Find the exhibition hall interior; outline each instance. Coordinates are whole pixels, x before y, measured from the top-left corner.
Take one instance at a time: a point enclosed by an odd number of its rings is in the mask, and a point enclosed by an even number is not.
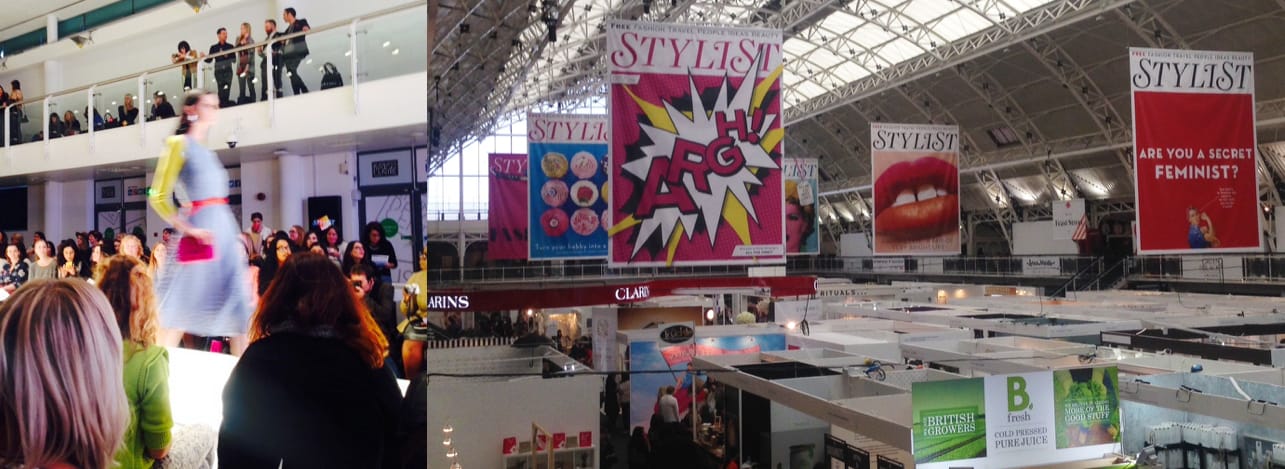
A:
[[[237,468],[241,467],[510,469],[1285,468],[1285,196],[1285,0],[0,0],[0,417],[0,467]]]

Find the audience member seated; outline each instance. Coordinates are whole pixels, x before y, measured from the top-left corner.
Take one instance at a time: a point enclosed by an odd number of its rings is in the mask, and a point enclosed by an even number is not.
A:
[[[59,249],[61,256],[58,274],[58,278],[62,279],[66,278],[75,277],[88,278],[90,270],[87,260],[82,259],[81,255],[74,242],[70,238],[60,242]]]
[[[0,305],[0,401],[0,468],[107,468],[113,466],[113,456],[122,443],[131,417],[123,383],[122,341],[110,305],[103,294],[82,280],[39,280],[26,286]]]
[[[262,259],[259,266],[258,277],[258,295],[265,294],[271,283],[276,277],[284,264],[291,255],[299,250],[288,238],[282,237],[276,237],[271,240],[272,249],[268,251],[267,256]]]
[[[48,134],[48,139],[54,139],[62,137],[65,131],[63,123],[58,114],[56,113],[50,113],[48,125],[49,129]]]
[[[135,106],[132,94],[125,94],[123,105],[118,106],[118,115],[122,126],[136,125],[139,111]]]
[[[175,111],[172,105],[167,101],[166,96],[163,91],[157,91],[154,96],[153,101],[153,105],[151,110],[152,114],[149,120],[155,120],[175,117],[176,115]]]
[[[383,363],[387,343],[372,318],[364,312],[347,279],[327,258],[309,253],[301,253],[290,257],[263,298],[250,326],[250,345],[232,372],[223,393],[223,418],[219,436],[218,459],[221,467],[250,468],[304,467],[309,468],[400,468],[397,436],[401,395],[391,371]]]
[[[33,244],[33,251],[35,255],[35,260],[29,263],[29,270],[30,280],[49,279],[57,279],[57,260],[54,256],[50,243],[46,240],[42,239],[37,239]]]
[[[152,280],[145,267],[137,258],[118,254],[108,259],[97,284],[111,304],[123,341],[124,371],[124,387],[130,406],[131,416],[123,447],[116,454],[115,460],[124,468],[151,468],[156,460],[165,458],[169,449],[173,424],[169,399],[169,357],[166,349],[156,344],[159,322]]]
[[[5,246],[5,256],[4,260],[0,265],[0,288],[8,293],[12,293],[27,282],[30,276],[29,271],[30,266],[26,259],[25,249],[16,243]]]
[[[398,340],[396,307],[393,296],[393,289],[391,283],[375,281],[373,270],[369,266],[362,264],[356,264],[349,273],[349,278],[354,288],[355,293],[375,320],[384,336],[388,342],[390,351],[397,351],[389,354],[390,364],[400,377],[401,340]]]
[[[73,111],[69,110],[63,113],[62,120],[64,133],[64,136],[70,136],[78,134],[82,132],[82,127],[79,121],[76,117]]]

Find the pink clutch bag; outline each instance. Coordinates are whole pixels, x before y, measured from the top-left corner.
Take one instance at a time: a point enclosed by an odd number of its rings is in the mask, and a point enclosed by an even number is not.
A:
[[[214,249],[212,244],[206,244],[194,237],[188,236],[183,236],[180,239],[177,251],[177,260],[181,263],[187,263],[207,261],[214,259]]]

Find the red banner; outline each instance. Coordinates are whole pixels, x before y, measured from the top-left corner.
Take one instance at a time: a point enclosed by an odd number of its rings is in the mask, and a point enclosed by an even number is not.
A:
[[[526,154],[490,154],[489,164],[488,244],[487,260],[519,260],[527,258],[528,225],[527,216],[527,172],[528,160]]]
[[[815,277],[794,276],[790,277],[725,277],[690,279],[665,279],[609,285],[571,286],[560,288],[536,288],[505,290],[434,290],[428,295],[427,308],[433,311],[499,311],[618,304],[628,304],[646,301],[652,298],[680,294],[686,289],[755,288],[763,290],[765,296],[780,297],[805,296],[815,294]]]
[[[1133,108],[1135,181],[1137,214],[1137,247],[1140,254],[1255,251],[1262,250],[1257,186],[1253,56],[1249,53],[1146,49],[1129,49]]]
[[[610,75],[610,201],[609,260],[612,265],[716,265],[784,262],[781,75],[782,71],[781,30],[617,21],[607,23],[608,68]]]

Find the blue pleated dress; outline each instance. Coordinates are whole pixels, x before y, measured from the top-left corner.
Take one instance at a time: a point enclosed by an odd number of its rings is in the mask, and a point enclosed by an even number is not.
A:
[[[169,249],[165,266],[156,284],[162,327],[182,330],[199,336],[238,336],[247,333],[252,312],[247,282],[248,262],[239,235],[239,226],[228,204],[205,205],[188,215],[189,223],[198,228],[209,230],[214,236],[214,258],[206,261],[183,263],[177,262],[178,249]],[[193,201],[228,197],[228,174],[215,154],[196,141],[188,138],[184,150],[184,164],[177,181],[184,189],[188,198]]]

